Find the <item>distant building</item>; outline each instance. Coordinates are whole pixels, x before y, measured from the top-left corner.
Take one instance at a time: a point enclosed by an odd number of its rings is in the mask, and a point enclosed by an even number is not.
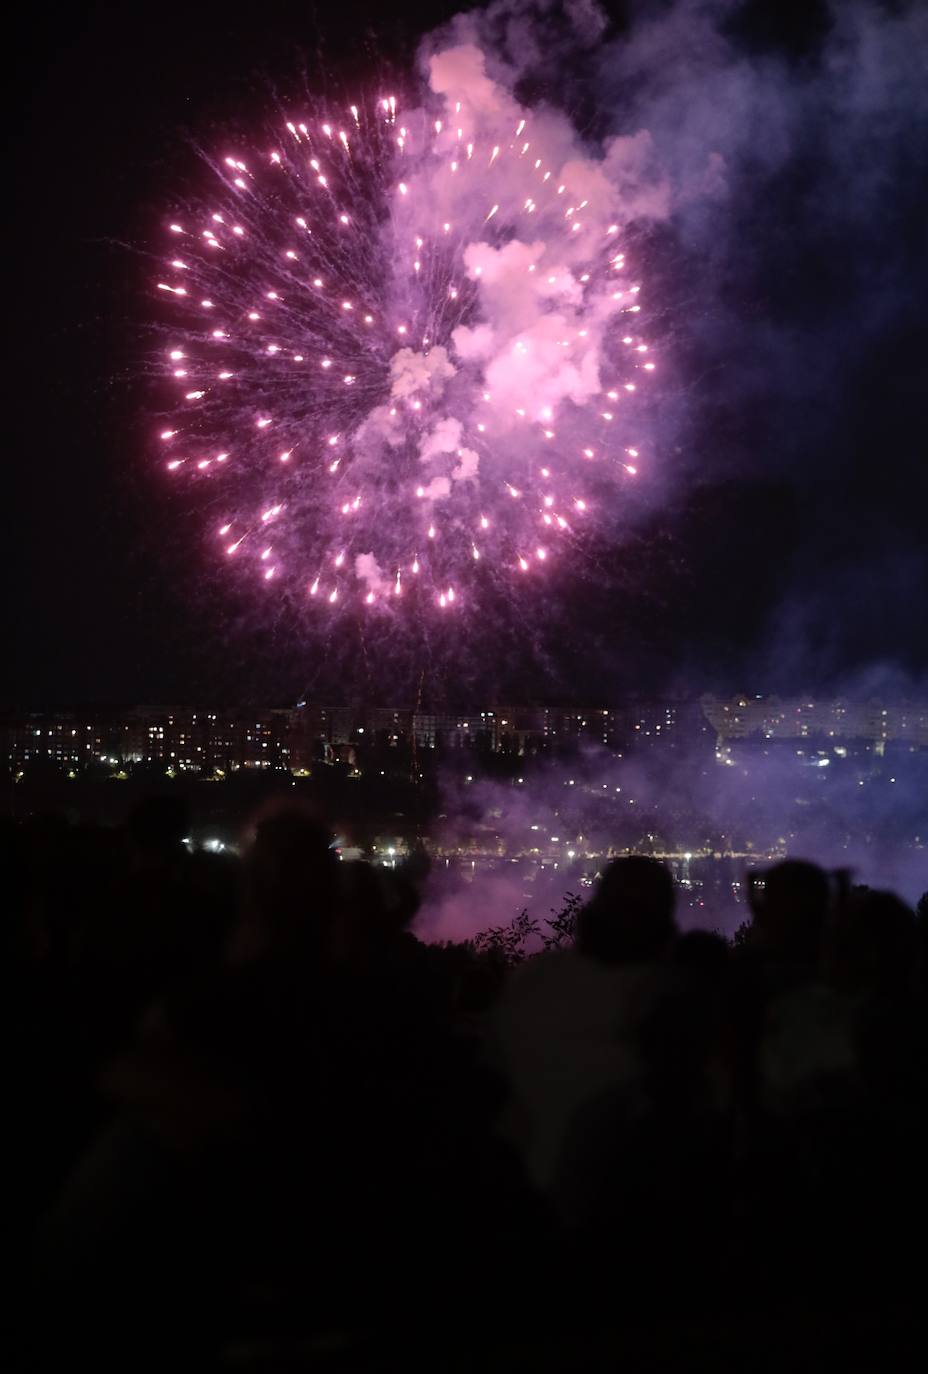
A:
[[[724,747],[733,740],[756,739],[802,739],[841,742],[864,742],[879,755],[889,741],[908,744],[915,749],[928,748],[928,704],[908,703],[886,704],[878,702],[854,703],[841,699],[818,699],[807,697],[789,699],[737,696],[726,701],[707,696],[702,699],[703,714],[715,730],[719,746]]]
[[[428,753],[492,753],[517,757],[587,748],[606,751],[616,757],[675,759],[731,761],[733,747],[764,750],[789,744],[800,759],[894,755],[928,748],[928,704],[736,696],[724,701],[708,695],[700,700],[644,699],[588,707],[494,706],[457,711],[413,706],[327,706],[306,701],[295,708],[190,709],[164,705],[10,713],[0,719],[0,751],[14,770],[41,763],[65,769],[147,767],[220,777],[238,769],[310,771],[315,764],[343,762],[362,769],[366,760],[395,750],[397,759]]]
[[[42,760],[72,767],[101,766],[157,766],[161,768],[223,774],[239,768],[289,768],[291,751],[290,711],[271,709],[226,712],[157,706],[137,706],[118,710],[35,713],[0,721],[0,734],[10,766],[19,767]]]

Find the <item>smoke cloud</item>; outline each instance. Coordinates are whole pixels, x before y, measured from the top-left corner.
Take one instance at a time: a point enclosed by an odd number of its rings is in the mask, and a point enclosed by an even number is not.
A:
[[[757,743],[732,749],[730,763],[717,762],[711,745],[681,747],[661,755],[617,758],[604,749],[590,746],[568,761],[525,760],[521,781],[464,780],[457,774],[445,774],[442,795],[443,830],[436,837],[462,849],[451,869],[438,860],[426,888],[416,930],[427,940],[465,939],[491,927],[506,925],[525,907],[541,925],[569,892],[590,896],[586,883],[605,867],[611,852],[654,852],[691,883],[678,888],[678,919],[682,929],[709,928],[730,935],[750,915],[741,894],[731,888],[748,872],[787,856],[812,860],[830,870],[849,870],[854,881],[895,891],[913,905],[928,887],[928,822],[924,806],[928,756],[889,751],[887,758],[793,740],[766,751]]]
[[[736,673],[762,686],[837,681],[853,667],[894,660],[908,670],[924,670],[926,645],[912,630],[910,589],[928,581],[928,556],[921,526],[927,479],[911,462],[912,435],[919,433],[925,339],[920,304],[928,288],[928,229],[922,188],[928,175],[928,83],[924,81],[928,12],[916,4],[820,3],[800,15],[730,0],[631,3],[616,27],[596,5],[504,0],[458,16],[426,41],[421,61],[435,92],[468,99],[471,127],[483,135],[524,101],[532,105],[535,136],[601,224],[614,220],[634,242],[661,357],[662,393],[647,417],[646,495],[614,530],[620,550],[637,520],[646,548],[626,593],[650,600],[658,661],[669,658],[695,682]],[[529,275],[539,244],[521,240],[497,249],[477,242],[468,251],[469,270],[480,274],[483,321],[455,335],[457,355],[485,361],[488,383],[510,402],[525,379],[552,403],[581,402],[594,392],[601,372],[604,317],[592,320],[588,346],[579,354],[556,352],[560,327],[574,316],[576,283],[569,254]],[[745,580],[742,541],[727,529],[711,563],[705,555],[706,509],[719,490],[719,522],[753,521],[752,561],[775,557],[778,577],[750,576],[737,597],[737,636],[706,633],[709,607]],[[604,681],[637,654],[624,633],[622,654],[601,675]],[[658,540],[672,542],[673,558],[662,563],[646,550]],[[517,336],[531,341],[531,362],[512,353]],[[661,674],[639,648],[642,673]]]

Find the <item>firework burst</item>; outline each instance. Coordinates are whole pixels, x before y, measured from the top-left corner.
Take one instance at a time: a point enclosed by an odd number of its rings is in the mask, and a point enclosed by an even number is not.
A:
[[[492,585],[521,591],[529,578],[550,582],[577,554],[639,469],[637,393],[656,368],[642,325],[640,292],[624,250],[619,158],[607,148],[597,158],[580,149],[567,121],[548,112],[534,116],[488,78],[479,50],[461,46],[432,58],[428,99],[407,112],[393,95],[334,109],[286,113],[269,135],[209,158],[206,192],[169,215],[156,291],[169,307],[157,363],[173,393],[158,436],[159,461],[173,478],[191,481],[211,515],[216,558],[263,584],[283,584],[312,607],[365,607],[380,615],[474,607]]]

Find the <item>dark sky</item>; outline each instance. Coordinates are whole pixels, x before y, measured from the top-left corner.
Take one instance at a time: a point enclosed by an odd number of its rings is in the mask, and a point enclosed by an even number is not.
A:
[[[421,662],[452,695],[493,686],[536,699],[703,687],[799,690],[890,668],[918,681],[928,669],[926,495],[926,103],[910,84],[898,6],[860,6],[864,34],[849,65],[826,6],[771,3],[719,6],[724,51],[693,58],[692,72],[653,41],[634,6],[621,8],[599,45],[526,73],[525,92],[565,100],[591,135],[653,128],[659,154],[672,162],[719,142],[729,171],[725,201],[705,207],[697,200],[648,237],[651,273],[667,304],[676,384],[663,434],[678,471],[662,508],[643,513],[611,561],[607,586],[573,589],[560,617],[475,638],[459,671],[449,645],[381,646],[373,666],[358,643],[338,658],[368,694],[403,695]],[[418,34],[458,11],[459,5],[404,6],[403,31],[382,5],[212,4],[139,3],[132,6],[75,5],[56,16],[33,6],[10,62],[5,181],[14,192],[7,300],[12,302],[4,512],[10,617],[0,702],[30,705],[76,700],[291,698],[309,684],[334,690],[319,668],[333,656],[291,622],[260,623],[202,564],[192,513],[171,502],[153,476],[140,360],[146,304],[142,249],[185,157],[183,138],[266,112],[263,91],[309,67],[359,80],[386,61],[411,67]],[[694,46],[673,29],[673,6],[645,8],[668,18],[662,38],[686,53]],[[384,686],[390,662],[397,662],[397,693]],[[731,115],[718,125],[707,90]]]

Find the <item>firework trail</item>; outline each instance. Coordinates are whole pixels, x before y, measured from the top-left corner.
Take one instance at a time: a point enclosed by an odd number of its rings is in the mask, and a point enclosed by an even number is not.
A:
[[[263,584],[283,584],[317,613],[368,606],[372,614],[436,614],[479,605],[492,587],[519,592],[534,578],[550,583],[574,560],[641,466],[639,392],[654,372],[633,263],[626,260],[622,235],[640,207],[621,202],[631,140],[617,139],[592,158],[561,114],[528,111],[487,75],[481,50],[464,44],[431,57],[427,99],[407,112],[391,94],[338,109],[286,113],[269,135],[207,159],[210,177],[203,197],[175,208],[165,225],[166,247],[155,291],[169,306],[157,363],[173,392],[158,434],[159,460],[172,477],[194,482],[210,514],[216,558]]]

